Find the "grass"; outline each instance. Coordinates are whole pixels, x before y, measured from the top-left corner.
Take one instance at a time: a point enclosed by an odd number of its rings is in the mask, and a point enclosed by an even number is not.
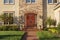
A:
[[[59,38],[57,35],[47,31],[43,31],[41,32],[37,32],[37,36],[39,37],[39,40],[60,40],[60,36]]]
[[[0,31],[0,40],[21,40],[21,39],[24,34],[24,32],[20,31]]]

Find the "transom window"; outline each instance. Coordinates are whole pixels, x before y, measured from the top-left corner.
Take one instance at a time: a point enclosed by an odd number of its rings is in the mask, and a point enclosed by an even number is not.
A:
[[[35,3],[35,0],[26,0],[26,3]]]
[[[57,0],[48,0],[48,3],[57,3]]]
[[[15,12],[4,12],[4,24],[13,24],[13,13]]]
[[[14,4],[14,0],[4,0],[4,4]]]

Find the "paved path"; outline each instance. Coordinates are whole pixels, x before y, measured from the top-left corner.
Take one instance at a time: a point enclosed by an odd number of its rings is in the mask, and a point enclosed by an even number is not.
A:
[[[38,38],[36,34],[37,32],[37,30],[33,29],[29,29],[25,31],[28,33],[24,36],[26,37],[22,39],[24,40],[38,40]]]
[[[38,38],[36,34],[36,31],[30,31],[28,32],[27,33],[27,40],[38,40]]]

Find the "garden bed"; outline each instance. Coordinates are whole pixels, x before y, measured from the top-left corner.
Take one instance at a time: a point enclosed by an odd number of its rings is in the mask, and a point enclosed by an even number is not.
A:
[[[60,40],[60,36],[59,38],[56,34],[54,34],[48,31],[42,31],[40,32],[41,31],[37,32],[37,36],[39,37],[39,40]]]
[[[24,32],[20,31],[0,31],[0,40],[21,40],[24,34]]]

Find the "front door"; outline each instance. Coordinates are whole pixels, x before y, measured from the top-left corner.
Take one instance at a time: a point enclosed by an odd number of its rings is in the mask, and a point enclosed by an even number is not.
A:
[[[35,25],[35,17],[36,15],[32,13],[29,13],[25,15],[25,23],[26,27],[34,27]]]

